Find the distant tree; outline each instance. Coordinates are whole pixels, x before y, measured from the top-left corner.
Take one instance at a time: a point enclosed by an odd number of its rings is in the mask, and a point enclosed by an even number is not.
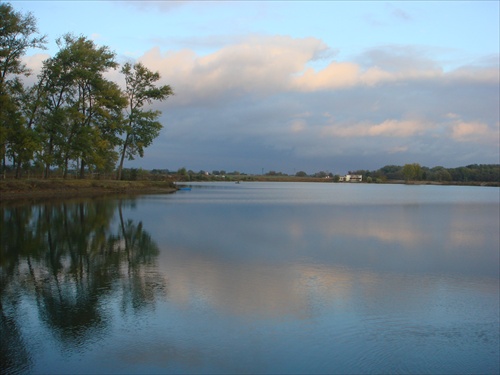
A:
[[[276,171],[272,170],[268,172],[264,175],[271,176],[276,176],[278,173]]]
[[[422,176],[422,170],[421,166],[417,163],[412,163],[414,164],[405,164],[403,167],[402,172],[404,175],[406,180],[409,181],[417,180],[421,180]]]
[[[129,160],[133,160],[136,155],[143,157],[144,153],[144,148],[148,147],[159,134],[162,127],[161,123],[157,121],[161,113],[160,111],[146,110],[143,108],[145,104],[151,104],[153,100],[159,101],[163,101],[173,94],[171,87],[167,85],[159,86],[154,85],[160,78],[159,72],[153,72],[140,63],[134,64],[127,63],[122,67],[121,71],[125,76],[126,87],[125,88],[125,95],[128,101],[127,113],[125,127],[125,137],[121,149],[121,155],[117,173],[117,179],[121,179],[121,173],[123,166],[125,155]]]
[[[452,178],[451,175],[447,169],[441,166],[438,166],[431,169],[430,170],[429,174],[428,179],[435,181],[451,181]]]
[[[377,174],[377,178],[379,178],[382,180],[388,179],[389,180],[399,180],[404,179],[404,176],[402,172],[402,168],[401,166],[393,165],[386,165],[378,170],[376,174]]]
[[[307,177],[307,173],[303,171],[300,171],[295,174],[297,177]]]

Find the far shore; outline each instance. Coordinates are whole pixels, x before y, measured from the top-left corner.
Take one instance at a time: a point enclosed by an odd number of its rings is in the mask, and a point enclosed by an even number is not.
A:
[[[148,194],[169,194],[179,190],[174,181],[127,181],[83,179],[85,180],[66,179],[8,179],[0,181],[0,203],[7,202],[38,201],[74,198],[93,198],[112,195],[119,195],[134,196]],[[493,186],[498,187],[499,183],[482,183],[478,182],[470,183],[444,182],[391,180],[381,184],[437,185],[454,186]],[[247,181],[290,182],[324,182],[333,183],[330,179],[309,178],[311,179],[289,177],[285,178],[271,178],[266,176],[265,178],[255,178],[249,179],[241,178],[237,180],[243,182]],[[366,182],[341,182],[337,184],[366,184]],[[215,182],[213,181],[178,181],[183,184],[188,184],[192,182]]]

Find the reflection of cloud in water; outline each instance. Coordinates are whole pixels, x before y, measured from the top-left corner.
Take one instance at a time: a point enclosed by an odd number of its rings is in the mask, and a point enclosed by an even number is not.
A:
[[[361,221],[354,219],[345,218],[341,221],[335,221],[328,227],[324,229],[330,237],[345,236],[351,236],[371,238],[388,243],[397,243],[414,246],[422,241],[423,233],[409,223],[401,220],[365,221]]]
[[[430,278],[423,275],[410,275],[394,274],[393,277],[368,270],[356,270],[332,266],[305,264],[286,264],[279,266],[273,266],[256,263],[232,263],[220,261],[213,257],[190,254],[187,249],[180,249],[164,255],[160,261],[171,286],[168,299],[184,309],[213,309],[232,315],[267,318],[276,317],[292,317],[300,319],[308,319],[318,314],[320,309],[334,307],[339,313],[353,303],[363,305],[357,310],[372,309],[371,304],[377,304],[384,300],[385,307],[415,311],[432,295],[456,285],[457,280],[442,278]]]
[[[296,270],[286,267],[273,267],[265,264],[249,263],[232,263],[218,260],[212,257],[199,254],[191,254],[185,249],[177,251],[170,251],[159,260],[164,264],[166,274],[171,285],[168,298],[187,308],[197,304],[205,304],[238,314],[280,315],[291,313],[296,316],[306,314],[307,306],[300,290],[299,280],[301,279]]]
[[[333,307],[339,312],[348,308],[351,303],[363,304],[367,310],[372,309],[369,305],[383,301],[385,305],[395,309],[401,309],[401,304],[406,305],[408,310],[414,310],[434,293],[439,280],[418,276],[396,275],[392,278],[365,270],[353,270],[333,267],[303,264],[287,264],[280,266],[272,266],[254,263],[232,263],[221,261],[211,257],[191,254],[185,249],[177,251],[170,251],[160,261],[171,286],[168,298],[182,308],[187,309],[199,308],[204,309],[214,309],[230,315],[259,317],[263,318],[280,317],[290,317],[302,319],[308,319],[318,314],[320,309]],[[446,289],[448,281],[444,280]],[[362,305],[358,310],[364,310]]]
[[[364,238],[376,240],[385,243],[399,244],[403,246],[401,250],[410,247],[422,247],[436,243],[447,243],[457,230],[463,233],[472,224],[467,220],[455,223],[457,227],[454,232],[448,233],[447,223],[454,218],[453,213],[446,210],[434,210],[430,207],[422,207],[416,206],[400,209],[382,209],[378,211],[368,210],[354,213],[348,212],[341,212],[341,217],[325,221],[322,227],[326,235],[333,239],[348,236],[354,239]],[[478,244],[485,235],[480,232],[469,232],[469,237]],[[411,210],[411,215],[404,211]]]
[[[277,205],[256,205],[190,206],[188,211],[184,206],[165,206],[152,226],[158,228],[155,236],[162,249],[160,256],[161,267],[169,281],[169,299],[187,309],[193,306],[216,308],[236,314],[272,316],[291,314],[297,317],[308,317],[314,314],[315,296],[321,296],[320,300],[340,304],[346,303],[355,296],[368,301],[375,295],[396,305],[394,294],[403,302],[409,289],[414,298],[417,293],[413,283],[432,295],[436,277],[498,277],[498,251],[498,233],[489,234],[495,227],[498,232],[498,208],[483,204],[433,204],[328,206],[318,205],[283,206]],[[378,276],[388,274],[400,275],[401,279],[386,288],[379,288]],[[394,293],[385,295],[385,289],[392,289]]]
[[[485,221],[483,216],[477,211],[485,208],[473,206],[472,207],[464,206],[458,206],[454,208],[455,213],[451,216],[450,227],[448,235],[450,243],[452,247],[463,246],[467,246],[472,252],[476,248],[482,246],[485,241],[485,228],[488,228],[495,224],[490,221]],[[491,230],[498,231],[498,225],[495,225]],[[489,236],[499,233],[489,232]]]

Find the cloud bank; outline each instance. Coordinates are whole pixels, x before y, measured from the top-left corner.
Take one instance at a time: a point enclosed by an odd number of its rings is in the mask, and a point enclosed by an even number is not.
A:
[[[183,166],[196,170],[220,169],[259,173],[263,170],[279,170],[289,174],[299,170],[315,171],[324,170],[341,173],[354,169],[376,169],[384,165],[416,162],[429,166],[441,165],[451,167],[476,163],[499,163],[499,55],[487,56],[481,61],[449,71],[443,69],[433,51],[421,46],[392,45],[369,49],[347,61],[336,60],[332,48],[316,37],[296,38],[284,35],[254,35],[238,38],[211,53],[200,55],[190,49],[163,51],[158,47],[151,48],[137,59],[162,75],[162,82],[173,86],[175,97],[154,106],[163,111],[162,121],[165,127],[159,139],[147,152],[148,168],[177,168]],[[33,56],[27,63],[39,64],[39,59]]]

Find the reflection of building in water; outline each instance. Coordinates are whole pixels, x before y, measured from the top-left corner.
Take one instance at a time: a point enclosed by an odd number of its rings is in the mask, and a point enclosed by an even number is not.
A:
[[[362,180],[362,175],[354,175],[348,174],[344,176],[340,176],[339,182],[361,182]]]

